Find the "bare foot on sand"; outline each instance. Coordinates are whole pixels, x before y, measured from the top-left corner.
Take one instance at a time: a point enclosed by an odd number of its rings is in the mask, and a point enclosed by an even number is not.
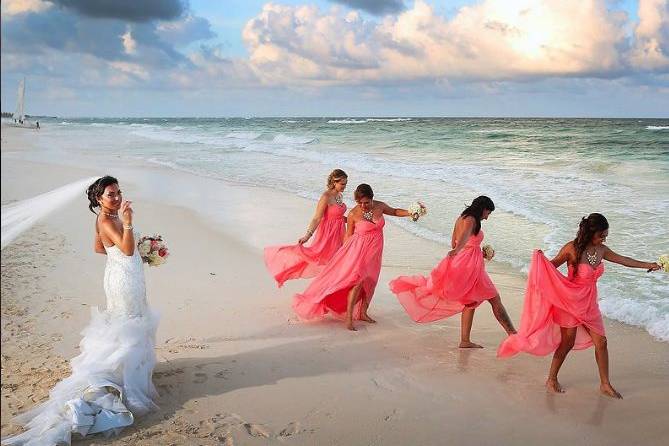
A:
[[[459,345],[459,348],[483,348],[483,346],[472,342],[470,341],[461,341]]]
[[[361,320],[367,322],[372,323],[376,323],[377,321],[371,318],[368,314],[364,314],[361,318]]]
[[[600,391],[605,395],[618,399],[623,399],[622,395],[614,389],[610,383],[606,383],[608,384],[601,384],[600,387]]]
[[[351,331],[357,331],[357,330],[354,326],[352,322],[348,322],[346,328]]]
[[[546,382],[546,387],[549,392],[556,393],[565,393],[565,391],[558,381],[556,380],[558,379],[551,379],[549,378]]]

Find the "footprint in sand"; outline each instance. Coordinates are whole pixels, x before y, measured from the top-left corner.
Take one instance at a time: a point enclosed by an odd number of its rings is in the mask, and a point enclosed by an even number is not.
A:
[[[214,375],[217,378],[223,379],[227,379],[230,373],[230,370],[226,369],[219,371]]]
[[[244,427],[249,435],[256,437],[260,437],[269,438],[270,434],[262,425],[251,423],[244,423]]]
[[[196,377],[193,381],[193,383],[200,384],[205,383],[208,379],[207,373],[197,372],[193,374]]]
[[[302,430],[299,422],[295,421],[296,422],[291,422],[283,429],[279,432],[279,436],[282,437],[289,437],[297,434],[301,432],[302,432]]]

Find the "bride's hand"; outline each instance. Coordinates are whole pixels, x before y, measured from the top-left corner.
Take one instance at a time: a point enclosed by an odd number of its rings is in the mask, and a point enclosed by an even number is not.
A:
[[[310,238],[310,237],[305,235],[298,240],[298,244],[301,245],[302,245],[307,242]]]
[[[121,205],[120,209],[120,213],[122,217],[122,220],[123,224],[128,225],[132,225],[133,211],[132,207],[131,206],[132,202],[130,201],[124,201]]]

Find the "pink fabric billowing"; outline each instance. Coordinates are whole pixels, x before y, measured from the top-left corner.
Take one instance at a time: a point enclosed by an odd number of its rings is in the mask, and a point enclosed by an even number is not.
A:
[[[358,300],[353,311],[353,319],[359,319],[362,315],[362,304],[371,300],[380,274],[383,246],[383,228],[386,222],[382,216],[376,223],[363,220],[356,223],[354,234],[349,238],[326,266],[311,283],[302,294],[295,294],[293,308],[299,317],[306,320],[324,317],[329,312],[339,315],[345,315],[346,311],[348,294],[355,285],[362,284]]]
[[[346,205],[331,204],[327,208],[310,245],[306,246],[298,244],[268,247],[264,249],[264,258],[266,266],[280,287],[288,280],[300,278],[312,278],[318,274],[342,245],[345,231],[345,221],[343,217],[346,210]]]
[[[498,350],[498,357],[510,357],[522,351],[536,355],[546,355],[555,351],[561,342],[560,327],[578,327],[574,349],[585,349],[593,344],[590,336],[584,327],[602,336],[605,335],[603,320],[598,304],[597,291],[597,281],[604,271],[603,262],[594,268],[587,264],[579,264],[576,272],[574,267],[569,265],[567,278],[539,251],[534,251],[529,272],[522,317],[518,334],[510,336],[502,342]]]
[[[430,322],[445,318],[461,312],[466,308],[475,308],[483,302],[496,296],[498,292],[485,270],[483,254],[480,247],[483,237],[483,230],[470,237],[462,250],[454,257],[445,257],[432,271],[428,277],[420,275],[398,277],[389,283],[390,288],[413,320],[420,323]]]

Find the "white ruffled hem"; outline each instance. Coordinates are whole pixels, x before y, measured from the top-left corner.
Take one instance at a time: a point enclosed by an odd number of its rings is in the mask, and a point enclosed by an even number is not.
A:
[[[51,391],[49,400],[15,418],[15,422],[25,426],[27,431],[19,435],[1,440],[2,444],[31,446],[44,445],[70,445],[72,432],[83,436],[96,433],[103,433],[107,436],[117,434],[125,427],[132,424],[135,416],[140,416],[158,407],[154,403],[157,393],[152,382],[152,372],[156,363],[155,352],[155,334],[158,322],[158,315],[150,310],[143,316],[130,317],[114,315],[93,308],[90,324],[84,329],[80,347],[81,353],[71,360],[72,375],[57,384]]]

